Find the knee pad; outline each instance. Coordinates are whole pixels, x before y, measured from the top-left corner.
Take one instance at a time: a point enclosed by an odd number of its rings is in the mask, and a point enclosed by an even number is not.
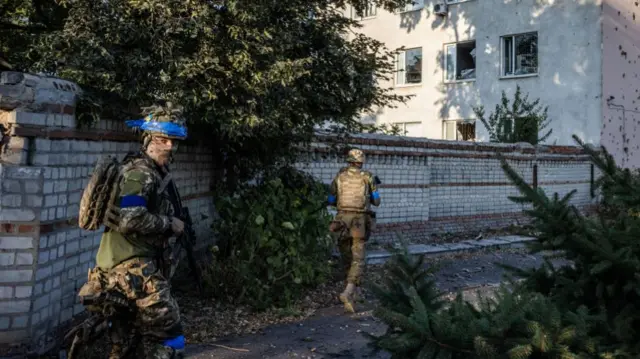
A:
[[[185,346],[185,339],[184,335],[181,335],[174,338],[165,340],[163,343],[164,346],[168,347],[177,351],[182,350],[184,350]]]

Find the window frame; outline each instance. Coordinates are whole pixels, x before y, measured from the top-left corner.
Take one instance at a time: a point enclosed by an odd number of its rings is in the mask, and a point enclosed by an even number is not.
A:
[[[376,3],[372,2],[370,0],[366,2],[368,3],[368,9],[372,9],[373,11],[373,15],[370,15],[366,16],[366,11],[362,16],[358,16],[353,6],[351,6],[351,17],[352,19],[360,21],[365,20],[372,19],[377,17],[377,12],[378,8]]]
[[[473,1],[475,0],[445,0],[445,3],[448,5],[454,5],[467,2]]]
[[[404,9],[398,10],[396,12],[397,14],[401,14],[408,13],[416,11],[422,11],[425,7],[425,1],[423,0],[411,0],[420,4],[418,5],[411,5],[412,8],[408,10],[407,11],[407,7],[410,5],[406,5]]]
[[[453,141],[476,142],[476,127],[477,121],[472,119],[460,119],[456,120],[442,120],[442,139],[445,140]],[[473,139],[466,140],[459,138],[458,133],[459,133],[458,128],[458,124],[465,124],[465,123],[474,125],[474,130]],[[455,139],[447,139],[446,137],[447,123],[456,123],[455,130]]]
[[[500,36],[499,41],[500,54],[500,58],[499,79],[509,79],[520,78],[535,77],[539,76],[540,68],[539,43],[540,36],[539,35],[539,31],[535,30],[534,31],[530,31],[511,34],[505,35]],[[505,38],[511,38],[514,45],[510,54],[511,58],[511,66],[515,69],[516,54],[515,39],[519,36],[528,35],[535,34],[536,36],[536,72],[534,73],[515,75],[509,75],[505,74]]]
[[[423,77],[425,71],[424,68],[424,61],[421,61],[420,73],[421,77],[420,82],[412,83],[408,83],[406,77],[406,52],[413,50],[420,49],[421,60],[423,60],[423,46],[415,46],[417,47],[405,48],[396,55],[395,64],[395,68],[394,87],[404,87],[421,86],[424,80]],[[402,70],[403,76],[403,82],[399,84],[398,80],[399,74]],[[401,71],[399,68],[399,64],[402,57],[402,63],[403,65]]]
[[[416,124],[420,125],[423,123],[420,121],[410,121],[406,122],[397,122],[393,124],[402,126],[402,129],[403,133],[401,136],[407,137],[411,137],[412,136],[407,136],[406,131],[407,133],[406,126],[406,125],[411,124]]]
[[[455,47],[455,51],[454,55],[455,59],[454,66],[454,77],[458,76],[457,75],[457,45],[461,44],[470,43],[474,42],[476,51],[476,55],[475,59],[477,59],[477,43],[476,39],[447,43],[443,44],[443,56],[442,60],[443,70],[443,81],[445,84],[449,84],[465,82],[472,82],[476,81],[477,75],[477,60],[474,61],[476,72],[474,78],[466,79],[455,79],[451,80],[447,79],[447,67],[448,63],[447,58],[447,51],[448,47],[453,46]]]

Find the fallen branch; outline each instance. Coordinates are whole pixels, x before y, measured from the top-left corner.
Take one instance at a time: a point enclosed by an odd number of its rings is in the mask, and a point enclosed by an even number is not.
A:
[[[239,352],[249,352],[249,350],[247,349],[236,348],[230,347],[223,345],[208,343],[203,343],[203,345],[217,347],[229,350]]]

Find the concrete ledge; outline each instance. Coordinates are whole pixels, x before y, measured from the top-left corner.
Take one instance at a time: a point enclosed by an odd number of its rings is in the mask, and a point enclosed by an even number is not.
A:
[[[507,248],[524,248],[526,243],[536,240],[532,237],[512,235],[513,236],[501,236],[478,240],[467,240],[459,242],[433,245],[417,244],[408,246],[409,254],[414,255],[435,256],[447,254],[466,253],[490,249]],[[384,264],[393,254],[385,250],[375,250],[367,253],[366,258],[367,264]]]

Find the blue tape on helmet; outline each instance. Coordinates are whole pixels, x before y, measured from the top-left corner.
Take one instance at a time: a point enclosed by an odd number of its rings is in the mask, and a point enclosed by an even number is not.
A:
[[[171,122],[160,122],[148,120],[140,119],[138,120],[132,120],[126,121],[127,126],[133,128],[139,128],[140,130],[152,132],[157,132],[169,137],[174,137],[182,139],[186,139],[188,134],[186,128]]]

